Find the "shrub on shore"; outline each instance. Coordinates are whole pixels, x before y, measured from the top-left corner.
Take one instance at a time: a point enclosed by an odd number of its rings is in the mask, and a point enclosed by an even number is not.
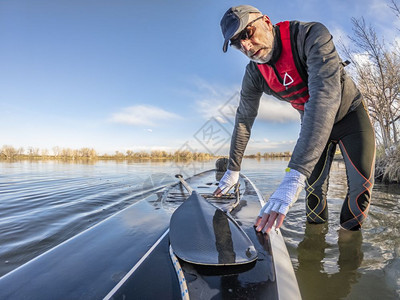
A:
[[[378,150],[376,158],[375,171],[375,178],[379,181],[386,183],[400,183],[400,144],[399,146],[384,150],[382,149]]]

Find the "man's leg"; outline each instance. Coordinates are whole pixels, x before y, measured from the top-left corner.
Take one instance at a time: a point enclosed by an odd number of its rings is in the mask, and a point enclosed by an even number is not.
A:
[[[375,137],[373,128],[371,124],[367,112],[362,104],[357,109],[350,114],[352,115],[347,122],[347,133],[339,139],[339,146],[342,152],[346,167],[348,186],[348,192],[341,211],[340,223],[343,228],[349,230],[359,230],[368,213],[370,202],[372,189],[374,182],[375,146]]]
[[[329,174],[330,169],[333,159],[336,148],[336,143],[330,141],[325,148],[310,177],[306,181],[306,211],[307,221],[310,223],[325,223],[328,218],[327,195],[328,188]]]

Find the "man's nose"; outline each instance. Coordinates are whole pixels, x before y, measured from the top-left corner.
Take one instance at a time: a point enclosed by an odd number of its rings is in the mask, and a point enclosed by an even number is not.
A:
[[[248,39],[244,40],[241,40],[241,45],[243,50],[247,52],[248,51],[251,49],[252,45],[251,41]]]

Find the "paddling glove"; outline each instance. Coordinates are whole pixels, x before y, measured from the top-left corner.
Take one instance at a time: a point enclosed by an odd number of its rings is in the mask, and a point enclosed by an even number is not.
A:
[[[234,171],[227,169],[227,170],[219,182],[218,188],[219,186],[220,190],[221,188],[222,194],[225,194],[238,182],[239,178],[239,171]]]
[[[264,213],[268,214],[272,211],[274,211],[281,214],[286,215],[289,209],[296,201],[301,191],[305,185],[306,176],[297,171],[293,169],[289,169],[286,173],[284,178],[282,182],[275,192],[272,195],[267,202],[260,211],[259,215],[261,218]]]

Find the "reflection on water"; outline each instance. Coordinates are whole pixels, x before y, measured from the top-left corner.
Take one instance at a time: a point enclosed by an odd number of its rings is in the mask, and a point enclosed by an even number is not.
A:
[[[93,161],[89,163],[49,161],[23,161],[14,163],[0,162],[0,276],[7,272],[127,206],[151,194],[160,187],[176,181],[174,174],[183,173],[185,177],[214,167],[214,161],[201,162],[195,163],[191,162],[181,165],[168,161],[164,162],[145,161],[137,162]],[[400,208],[400,185],[388,185],[376,184],[373,191],[370,212],[361,232],[350,233],[339,231],[339,215],[347,187],[344,163],[336,160],[332,165],[328,197],[329,215],[328,224],[307,225],[305,221],[304,191],[287,215],[282,230],[304,299],[400,299],[400,219],[398,215]],[[263,160],[244,159],[241,171],[250,178],[267,198],[273,193],[283,177],[288,161],[284,159]]]
[[[361,248],[362,240],[362,231],[352,232],[339,229],[338,234],[338,249],[333,249],[326,241],[326,236],[328,232],[328,224],[306,224],[304,238],[299,244],[297,249],[298,255],[298,260],[297,275],[303,298],[306,299],[339,299],[344,298],[350,294],[353,285],[357,282],[360,275],[357,271],[363,260],[363,253]],[[337,259],[337,270],[331,274],[325,270],[324,265],[328,250],[334,250],[330,258],[327,259],[333,260]],[[316,297],[316,293],[320,293],[320,297]]]

